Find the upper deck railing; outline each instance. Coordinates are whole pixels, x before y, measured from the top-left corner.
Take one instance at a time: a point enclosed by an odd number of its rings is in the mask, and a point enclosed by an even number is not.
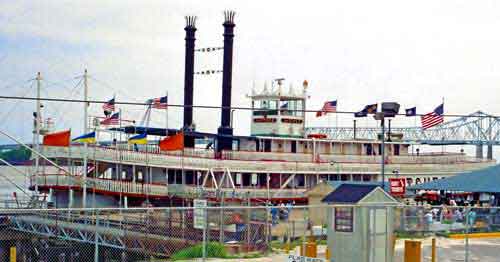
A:
[[[266,189],[250,187],[224,188],[217,189],[191,185],[168,184],[155,183],[157,184],[135,182],[122,180],[116,180],[96,178],[84,178],[80,176],[76,176],[56,174],[39,175],[36,180],[34,176],[30,178],[32,186],[36,182],[39,186],[54,187],[64,187],[81,189],[86,181],[88,187],[101,192],[118,193],[122,193],[127,195],[144,196],[146,195],[159,197],[173,195],[187,197],[196,197],[213,198],[220,197],[245,199],[246,198],[260,198],[264,199],[271,198],[298,198],[305,197],[305,189]]]
[[[88,158],[104,161],[146,165],[170,168],[206,170],[214,168],[227,168],[232,171],[241,172],[277,172],[286,173],[309,172],[321,173],[348,172],[379,172],[381,156],[346,155],[318,154],[314,160],[312,154],[305,154],[233,151],[223,151],[219,155],[210,150],[206,151],[199,149],[187,149],[183,151],[161,152],[154,147],[150,147],[147,151],[137,151],[125,149],[118,149],[111,147],[91,147],[86,151],[82,146],[73,146],[71,147],[43,147],[43,153],[50,157],[84,158],[85,153]],[[422,155],[392,156],[385,157],[386,166],[387,170],[398,169],[400,173],[407,172],[459,172],[481,168],[495,164],[494,161],[468,157],[463,154],[442,154]]]

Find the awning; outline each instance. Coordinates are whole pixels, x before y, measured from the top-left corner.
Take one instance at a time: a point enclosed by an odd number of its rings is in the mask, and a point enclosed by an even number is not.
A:
[[[448,178],[435,180],[429,182],[420,184],[409,187],[408,190],[439,190],[452,191],[488,193],[500,193],[500,165],[497,165],[480,170],[459,174]]]

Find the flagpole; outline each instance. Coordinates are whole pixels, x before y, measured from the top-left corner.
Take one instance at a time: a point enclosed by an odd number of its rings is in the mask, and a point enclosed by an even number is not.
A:
[[[336,110],[335,115],[335,125],[337,129],[338,127],[338,115],[337,111],[338,105],[338,100],[336,100],[336,108],[335,112]]]
[[[168,117],[169,119],[168,114],[168,90],[166,92],[167,101],[166,110],[166,130],[165,134],[166,132],[165,136],[168,136],[168,119],[169,121]]]
[[[87,153],[88,147],[88,143],[84,141],[84,152],[83,175],[82,204],[82,208],[86,208],[87,192],[87,178],[88,158]],[[86,70],[85,68],[83,77],[84,79],[84,134],[88,134],[88,101],[87,103],[88,97],[88,79],[87,68]]]
[[[444,105],[445,99],[443,95],[442,99],[443,113],[443,123],[444,121]],[[443,143],[442,148],[442,152],[443,154],[445,150],[445,146]]]
[[[37,96],[36,107],[35,126],[34,145],[31,147],[34,148],[38,153],[40,150],[40,141],[41,109],[40,95],[41,83],[41,74],[42,73],[38,72],[36,77],[37,89]],[[35,155],[35,192],[34,192],[38,199],[39,190],[38,189],[39,164],[40,158],[38,155]]]
[[[415,109],[414,122],[414,126],[416,129],[417,125],[417,119],[418,115],[417,117],[416,106]],[[412,156],[414,153],[415,145],[412,145]]]
[[[118,116],[119,122],[119,132],[120,132],[118,137],[120,141],[116,141],[115,150],[117,150],[119,159],[117,166],[117,170],[116,168],[118,179],[119,177],[120,185],[120,198],[119,200],[120,204],[120,208],[124,207],[123,206],[123,189],[122,184],[123,186],[122,180],[121,167],[122,169],[121,162],[121,153],[119,149],[119,142],[121,142],[122,138],[122,110],[120,107],[119,112],[119,118]],[[121,208],[120,210],[120,216],[121,214]]]

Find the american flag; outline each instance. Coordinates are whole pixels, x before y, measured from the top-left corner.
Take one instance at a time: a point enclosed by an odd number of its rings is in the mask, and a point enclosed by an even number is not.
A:
[[[112,99],[103,104],[104,105],[102,107],[104,111],[111,112],[115,111],[115,98],[112,98]]]
[[[100,122],[101,125],[118,125],[120,120],[119,112],[115,113],[110,116],[105,118],[105,119]]]
[[[329,101],[325,102],[321,110],[316,113],[316,117],[321,117],[319,116],[325,115],[328,113],[332,113],[336,112],[337,105],[337,101],[336,100],[334,101]]]
[[[155,98],[150,100],[153,108],[158,109],[166,109],[168,105],[168,96],[163,96],[165,97]]]
[[[443,112],[444,114],[444,104],[440,105],[434,109],[434,111],[421,116],[421,123],[422,127],[424,130],[432,127],[439,124],[440,124],[444,122]]]

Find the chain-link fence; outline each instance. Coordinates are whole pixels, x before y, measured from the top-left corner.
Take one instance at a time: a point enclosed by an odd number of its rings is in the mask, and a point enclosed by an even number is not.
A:
[[[307,255],[326,260],[345,251],[374,252],[383,246],[379,242],[389,238],[388,246],[392,259],[370,261],[403,261],[405,239],[421,241],[423,261],[433,256],[431,238],[437,239],[436,258],[440,261],[499,261],[496,249],[500,242],[494,238],[500,236],[500,213],[497,208],[429,206],[334,206],[330,205],[310,206],[295,206],[290,203],[254,206],[249,203],[225,203],[204,207],[206,203],[202,201],[193,207],[108,209],[0,209],[0,261],[10,261],[14,256],[19,261],[201,261],[205,258],[216,258],[216,262],[226,259],[256,261],[287,261],[288,255]],[[346,236],[359,234],[358,238],[348,241],[331,240],[336,238],[335,233]],[[380,238],[382,231],[377,231],[377,225],[385,225],[387,238]],[[387,212],[382,220],[378,212],[381,208]],[[376,214],[371,218],[370,213]]]

